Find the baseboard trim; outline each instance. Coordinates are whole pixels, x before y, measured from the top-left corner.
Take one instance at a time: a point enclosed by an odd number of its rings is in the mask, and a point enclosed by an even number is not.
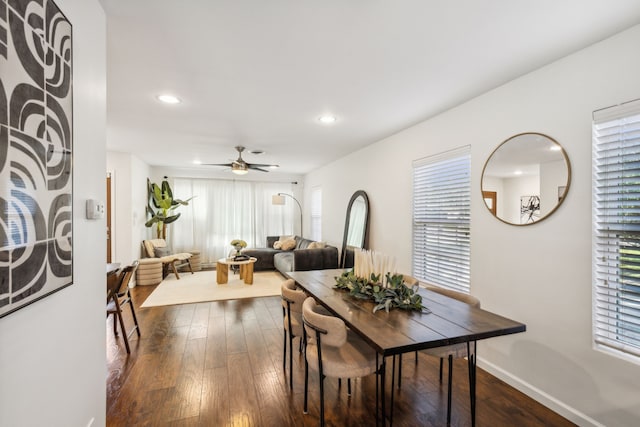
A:
[[[515,376],[492,363],[478,356],[477,366],[498,378],[564,417],[574,423],[581,426],[606,427],[606,426],[593,419],[581,412],[548,394],[518,377]]]

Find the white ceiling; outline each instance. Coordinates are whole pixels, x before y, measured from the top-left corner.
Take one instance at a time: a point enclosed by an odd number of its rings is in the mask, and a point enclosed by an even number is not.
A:
[[[306,173],[533,70],[640,22],[640,0],[455,0],[318,0],[100,0],[108,18],[108,150],[132,153],[152,166],[192,167],[194,159],[207,163],[225,163],[237,157],[234,145],[244,145],[249,150],[265,150],[264,155],[243,154],[246,161],[256,163],[278,163],[282,168],[272,173]],[[180,105],[161,105],[154,97],[167,91],[184,100]],[[321,125],[316,118],[329,111],[339,118],[333,125]]]

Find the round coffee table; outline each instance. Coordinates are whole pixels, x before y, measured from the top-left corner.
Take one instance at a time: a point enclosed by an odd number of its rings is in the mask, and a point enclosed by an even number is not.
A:
[[[246,284],[253,285],[253,265],[258,259],[254,257],[250,257],[248,260],[236,261],[232,258],[222,258],[218,260],[216,265],[217,277],[217,285],[228,283],[228,271],[230,265],[236,265],[240,267],[240,277],[244,282]]]

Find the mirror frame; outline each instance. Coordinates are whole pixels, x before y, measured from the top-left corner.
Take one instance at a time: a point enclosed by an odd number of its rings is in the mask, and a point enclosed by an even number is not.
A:
[[[366,192],[362,190],[354,192],[349,201],[346,213],[345,228],[344,227],[343,241],[339,264],[341,268],[344,268],[346,258],[347,246],[347,241],[352,205],[358,197],[363,197],[364,199],[366,211],[365,211],[363,239],[361,249],[367,249],[368,245],[369,217],[369,212],[370,208],[369,204],[369,200]]]
[[[516,134],[508,138],[498,145],[491,153],[485,162],[482,171],[480,183],[480,188],[482,196],[482,203],[493,217],[506,224],[516,226],[528,226],[538,224],[552,215],[564,202],[571,186],[571,177],[572,173],[571,164],[565,149],[556,139],[546,134],[538,132],[521,132],[523,133]],[[544,216],[534,222],[521,224],[509,222],[501,218],[496,214],[495,215],[485,201],[485,192],[483,184],[485,177],[485,171],[489,162],[495,153],[503,146],[514,139],[524,135],[538,135],[548,139],[561,148],[560,152],[562,153],[567,169],[567,176],[566,187],[563,195],[555,206]]]

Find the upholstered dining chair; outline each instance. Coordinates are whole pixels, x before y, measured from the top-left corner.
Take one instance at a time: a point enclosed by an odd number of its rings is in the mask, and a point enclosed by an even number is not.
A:
[[[303,302],[303,321],[306,334],[305,347],[305,374],[304,413],[308,413],[308,371],[310,367],[319,374],[320,400],[320,425],[325,426],[324,411],[324,378],[354,378],[363,377],[378,372],[378,366],[377,355],[374,349],[353,332],[347,328],[343,320],[329,315],[325,310],[318,306],[313,298],[309,297]],[[376,377],[376,419],[378,416],[378,382]]]
[[[114,336],[118,336],[116,320],[120,325],[122,335],[125,345],[127,353],[130,353],[130,346],[128,340],[135,330],[140,337],[140,330],[134,308],[134,304],[130,292],[129,283],[139,265],[137,260],[130,265],[124,268],[119,274],[119,278],[114,280],[114,284],[111,288],[107,290],[107,317],[112,314],[113,318],[113,322]],[[127,304],[130,306],[131,313],[134,325],[128,333],[126,330],[122,313],[122,307]]]
[[[443,366],[444,357],[448,359],[448,383],[447,406],[447,425],[450,425],[451,417],[452,381],[452,366],[454,358],[465,358],[469,356],[469,348],[473,354],[475,346],[471,346],[466,343],[460,343],[447,346],[421,350],[421,352],[431,356],[440,358],[439,375],[440,382],[442,382]],[[471,295],[437,286],[427,284],[423,286],[429,290],[455,299],[463,302],[473,307],[481,308],[479,299]],[[474,406],[472,403],[471,407],[473,410]],[[416,362],[417,360],[417,352],[416,354]]]
[[[302,311],[302,305],[307,296],[301,289],[297,289],[294,280],[288,278],[281,286],[284,337],[283,348],[283,369],[286,369],[287,347],[287,340],[289,344],[289,384],[291,389],[293,389],[293,346],[293,337],[300,337],[299,349],[302,349],[303,332]]]

